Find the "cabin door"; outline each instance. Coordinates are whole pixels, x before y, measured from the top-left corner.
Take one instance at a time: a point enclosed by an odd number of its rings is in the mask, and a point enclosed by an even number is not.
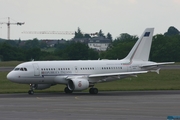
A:
[[[40,70],[38,64],[39,63],[33,63],[34,72],[34,76],[40,76]]]

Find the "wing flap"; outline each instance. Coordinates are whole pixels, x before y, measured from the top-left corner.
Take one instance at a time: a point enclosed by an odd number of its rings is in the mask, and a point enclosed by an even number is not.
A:
[[[98,74],[93,74],[89,75],[90,78],[95,77],[99,77],[112,76],[116,76],[129,75],[134,75],[143,73],[147,73],[149,71],[137,71],[135,72],[126,72],[116,73],[112,73]]]

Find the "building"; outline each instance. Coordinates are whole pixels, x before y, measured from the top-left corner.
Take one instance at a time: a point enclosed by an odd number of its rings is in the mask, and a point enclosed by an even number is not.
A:
[[[88,44],[90,39],[92,38],[73,38],[72,41],[74,42],[78,42],[86,44]]]
[[[47,40],[42,40],[42,42],[44,42],[47,46],[48,47],[53,47],[57,44],[61,44],[66,43],[66,40],[60,39],[62,40],[53,40],[45,39]]]
[[[94,50],[101,51],[106,51],[109,45],[111,44],[112,40],[102,37],[94,37],[90,39],[88,43],[89,48],[96,49]]]

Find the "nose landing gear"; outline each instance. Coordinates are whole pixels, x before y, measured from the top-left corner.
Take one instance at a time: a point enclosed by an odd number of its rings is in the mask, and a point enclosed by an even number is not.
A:
[[[33,90],[29,90],[28,93],[29,95],[33,95],[34,93],[34,91]]]
[[[28,92],[29,95],[33,95],[34,93],[34,89],[36,89],[36,84],[30,84],[30,90]]]

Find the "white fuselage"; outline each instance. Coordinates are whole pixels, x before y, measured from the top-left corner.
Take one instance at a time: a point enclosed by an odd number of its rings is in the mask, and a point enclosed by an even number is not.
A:
[[[128,65],[129,61],[123,60],[88,60],[84,61],[78,60],[80,61],[38,61],[26,62],[19,65],[15,67],[15,69],[8,74],[8,77],[11,81],[19,83],[24,83],[31,84],[29,83],[40,84],[67,84],[67,80],[65,78],[72,76],[83,76],[87,78],[89,75],[94,74],[118,73],[123,72],[141,71],[145,69],[141,69],[142,63],[145,64],[144,62],[134,62]],[[88,78],[89,83],[103,82],[113,80],[117,80],[117,77],[101,77],[97,78]],[[23,68],[27,68],[27,71],[23,70]],[[14,76],[11,79],[10,76]],[[151,62],[146,63],[148,64],[149,63]]]

